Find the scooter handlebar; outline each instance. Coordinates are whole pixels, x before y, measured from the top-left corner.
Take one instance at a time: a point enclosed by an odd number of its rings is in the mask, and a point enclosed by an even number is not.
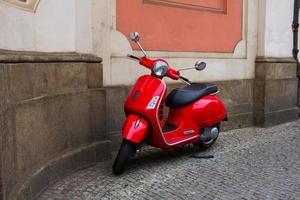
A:
[[[180,77],[180,72],[170,67],[169,68],[167,72],[167,76],[172,79],[174,80],[178,80]]]
[[[145,57],[141,57],[141,60],[140,58],[139,63],[149,69],[152,69],[152,67],[155,61],[148,58],[144,56]]]
[[[128,55],[126,56],[130,59],[133,59],[139,61],[139,63],[149,69],[152,69],[152,67],[155,62],[155,60],[152,60],[144,56],[144,57],[139,58],[132,55]],[[170,78],[174,80],[178,80],[180,77],[180,72],[176,70],[171,67],[169,67],[169,68],[166,75]]]
[[[169,66],[168,70],[166,75],[170,78],[174,80],[178,80],[180,77],[180,72],[176,70]],[[140,60],[140,64],[150,69],[152,69],[152,67],[155,62],[155,60],[152,60],[146,57],[142,57]]]
[[[129,54],[128,53],[127,58],[132,59],[137,61],[141,61],[139,60],[141,59],[133,55]]]

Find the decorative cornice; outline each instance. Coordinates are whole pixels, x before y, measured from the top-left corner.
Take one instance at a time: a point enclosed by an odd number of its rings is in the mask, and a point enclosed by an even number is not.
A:
[[[54,52],[50,53],[46,52],[38,52],[14,51],[4,50],[0,49],[0,64],[3,63],[42,63],[71,62],[75,62],[96,63],[101,63],[102,61],[103,60],[99,57],[91,54],[85,54],[73,52]]]
[[[293,57],[257,57],[255,62],[258,63],[296,63],[296,60],[293,59]]]
[[[20,9],[32,12],[35,12],[40,0],[0,0],[0,2],[2,2],[9,5],[13,6]]]

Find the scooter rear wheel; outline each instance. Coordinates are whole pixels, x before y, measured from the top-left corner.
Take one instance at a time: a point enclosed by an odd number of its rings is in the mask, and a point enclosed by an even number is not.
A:
[[[220,129],[220,125],[216,125],[215,128],[217,128],[218,132],[216,137],[212,139],[208,139],[204,140],[200,137],[198,142],[196,143],[195,143],[199,148],[203,150],[207,149],[213,145],[216,141],[219,135]]]
[[[115,175],[119,175],[123,173],[125,169],[127,163],[130,157],[134,155],[135,154],[137,149],[137,145],[136,144],[126,140],[123,140],[116,158],[115,160],[112,168]]]

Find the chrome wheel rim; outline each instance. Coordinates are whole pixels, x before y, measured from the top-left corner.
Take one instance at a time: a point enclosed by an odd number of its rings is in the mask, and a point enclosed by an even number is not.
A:
[[[204,132],[201,136],[200,139],[205,145],[209,145],[210,144],[218,137],[219,133],[219,128],[217,127],[212,127],[214,128],[209,128],[209,130],[204,130]],[[204,134],[206,133],[207,135]]]

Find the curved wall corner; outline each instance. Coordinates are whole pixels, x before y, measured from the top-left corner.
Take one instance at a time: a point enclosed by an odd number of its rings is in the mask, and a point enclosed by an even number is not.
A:
[[[24,52],[13,52],[0,50],[0,117],[1,151],[1,186],[2,199],[33,199],[52,182],[63,175],[90,163],[110,159],[110,142],[106,133],[105,112],[105,91],[102,87],[102,59],[93,55],[72,53],[46,53]]]

